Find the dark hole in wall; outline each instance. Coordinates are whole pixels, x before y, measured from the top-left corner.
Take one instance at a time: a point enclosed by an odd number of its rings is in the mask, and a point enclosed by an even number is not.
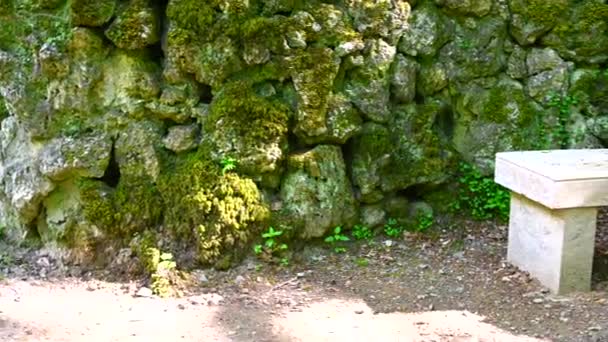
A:
[[[204,84],[199,84],[199,99],[200,103],[209,104],[212,102],[213,98],[212,90],[211,86]]]
[[[436,116],[435,121],[433,125],[434,130],[438,133],[440,138],[445,142],[449,142],[453,138],[454,128],[454,116],[452,108],[448,104],[442,106]]]
[[[118,163],[115,157],[115,148],[114,143],[111,150],[110,159],[107,169],[106,169],[104,174],[100,180],[109,186],[115,188],[118,184],[120,180],[120,171]]]

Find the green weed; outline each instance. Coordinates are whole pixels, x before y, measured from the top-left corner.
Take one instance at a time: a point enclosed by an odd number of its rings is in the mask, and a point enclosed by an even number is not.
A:
[[[389,218],[387,222],[384,226],[384,232],[387,236],[391,238],[395,238],[400,236],[403,234],[404,228],[403,226],[398,223],[396,219],[390,218]]]
[[[496,218],[506,221],[509,215],[510,195],[507,189],[494,182],[493,178],[482,175],[476,167],[466,163],[461,163],[459,168],[460,176],[458,179],[459,185],[458,201],[454,202],[451,209],[457,211],[462,209],[467,210],[474,219],[481,220]]]
[[[262,233],[262,237],[263,243],[254,245],[254,253],[261,258],[266,260],[271,261],[277,256],[281,257],[278,262],[282,265],[288,265],[288,259],[282,255],[288,250],[288,245],[279,241],[279,238],[285,233],[281,230],[276,230],[271,225],[266,232]]]
[[[220,163],[221,165],[222,174],[225,174],[226,172],[233,171],[236,169],[238,163],[236,159],[229,157],[222,159]]]
[[[373,238],[374,234],[372,230],[368,227],[363,225],[355,225],[352,230],[352,234],[355,239],[358,240],[370,240]]]
[[[350,241],[350,240],[347,236],[342,233],[342,227],[338,226],[339,227],[335,227],[331,235],[328,236],[324,239],[325,243],[329,244],[333,248],[336,253],[342,253],[346,252],[346,248],[342,247],[340,244],[343,242]]]

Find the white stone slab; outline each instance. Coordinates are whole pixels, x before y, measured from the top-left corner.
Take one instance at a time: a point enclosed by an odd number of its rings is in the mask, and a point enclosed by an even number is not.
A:
[[[608,206],[608,149],[588,149],[583,150],[528,151],[522,152],[510,152],[498,153],[496,157],[495,181],[510,190],[542,204],[550,209]]]

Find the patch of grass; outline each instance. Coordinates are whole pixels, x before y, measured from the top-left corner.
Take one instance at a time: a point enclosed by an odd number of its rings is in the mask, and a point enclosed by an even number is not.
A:
[[[347,236],[342,233],[342,227],[339,226],[334,228],[331,235],[328,236],[324,239],[325,243],[329,244],[334,250],[334,252],[338,253],[342,253],[346,252],[346,248],[345,248],[340,244],[343,242],[350,241],[350,240]]]

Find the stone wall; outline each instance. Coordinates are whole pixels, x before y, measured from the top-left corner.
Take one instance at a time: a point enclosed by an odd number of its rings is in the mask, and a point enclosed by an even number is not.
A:
[[[490,175],[496,151],[556,147],[601,147],[608,139],[608,3],[591,0],[207,0],[5,0],[0,7],[0,224],[16,242],[31,234],[52,246],[68,246],[87,256],[148,239],[186,260],[213,263],[242,248],[268,224],[289,226],[294,237],[307,239],[323,236],[330,228],[363,222],[373,226],[390,217],[407,220],[414,201],[439,192],[452,181],[456,163],[464,159]]]

